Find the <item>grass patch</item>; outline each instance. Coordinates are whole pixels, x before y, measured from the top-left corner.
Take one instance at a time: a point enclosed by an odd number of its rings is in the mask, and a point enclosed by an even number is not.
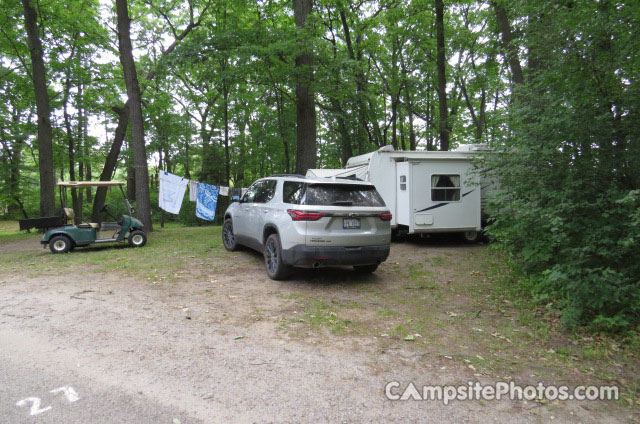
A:
[[[422,264],[410,264],[408,271],[405,275],[406,280],[408,284],[404,285],[404,289],[411,290],[435,290],[437,286],[434,281],[431,270],[426,270]]]
[[[292,315],[285,319],[279,329],[286,331],[289,335],[298,336],[302,336],[310,330],[317,331],[327,331],[335,335],[362,334],[366,329],[360,322],[348,317],[352,311],[365,308],[358,302],[348,300],[344,301],[333,300],[329,301],[325,299],[317,297],[308,298],[293,294],[284,297],[288,299],[294,299],[300,307],[302,313],[300,315],[297,310]]]
[[[20,231],[18,221],[0,221],[0,244],[13,242],[22,240],[26,240],[30,238],[38,237],[36,230],[32,230],[28,233],[24,231]]]
[[[171,227],[157,229],[148,235],[148,243],[144,248],[132,249],[125,243],[116,243],[77,248],[68,254],[53,254],[47,249],[38,249],[41,235],[26,234],[26,238],[33,242],[35,250],[15,251],[0,251],[0,272],[6,273],[17,272],[33,276],[40,276],[47,273],[55,274],[75,272],[115,272],[122,275],[134,276],[160,282],[165,281],[174,282],[183,278],[179,273],[190,269],[192,264],[201,265],[213,257],[229,257],[221,242],[221,227]],[[0,244],[13,239],[14,235],[0,234]]]
[[[511,270],[502,254],[494,249],[487,249],[474,259],[476,266],[484,266],[488,290],[487,303],[495,311],[508,320],[492,320],[491,324],[499,326],[498,331],[513,342],[506,351],[519,357],[517,368],[533,365],[539,361],[559,375],[574,369],[609,383],[617,383],[621,388],[622,403],[628,406],[640,405],[639,389],[640,381],[634,371],[640,361],[640,332],[637,330],[618,335],[590,333],[583,329],[570,331],[560,323],[558,311],[548,306],[533,301],[528,288],[529,284]]]

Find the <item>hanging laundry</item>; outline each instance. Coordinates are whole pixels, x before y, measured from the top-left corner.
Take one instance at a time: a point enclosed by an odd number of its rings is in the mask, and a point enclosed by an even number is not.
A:
[[[239,188],[230,188],[230,193],[232,201],[236,201],[239,200],[242,194],[241,189]]]
[[[189,180],[169,173],[165,171],[159,171],[159,207],[164,210],[170,213],[177,214],[179,213],[186,189]]]
[[[221,186],[220,188],[219,195],[226,196],[230,195],[229,194],[229,187],[227,187]]]
[[[197,199],[197,184],[199,184],[195,181],[190,181],[189,184],[189,200],[193,202],[195,202]]]
[[[214,220],[218,197],[220,187],[201,183],[197,183],[197,193],[196,216],[202,219],[211,221]]]

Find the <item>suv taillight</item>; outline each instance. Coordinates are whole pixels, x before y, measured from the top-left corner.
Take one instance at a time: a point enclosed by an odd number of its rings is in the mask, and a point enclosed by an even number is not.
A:
[[[383,221],[391,221],[392,217],[392,214],[390,213],[382,213],[377,216]]]
[[[287,211],[288,213],[294,221],[316,221],[324,217],[329,216],[325,213],[309,212],[289,209]]]

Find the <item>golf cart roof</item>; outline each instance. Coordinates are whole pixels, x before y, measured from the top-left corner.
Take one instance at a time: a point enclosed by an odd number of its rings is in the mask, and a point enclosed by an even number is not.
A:
[[[101,187],[122,186],[126,184],[124,182],[116,181],[64,181],[62,182],[58,182],[57,185],[63,187]]]

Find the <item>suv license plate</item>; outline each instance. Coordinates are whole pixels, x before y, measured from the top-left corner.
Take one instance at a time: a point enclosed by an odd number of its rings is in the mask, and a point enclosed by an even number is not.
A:
[[[361,227],[359,218],[344,218],[343,221],[343,229],[358,229]]]

